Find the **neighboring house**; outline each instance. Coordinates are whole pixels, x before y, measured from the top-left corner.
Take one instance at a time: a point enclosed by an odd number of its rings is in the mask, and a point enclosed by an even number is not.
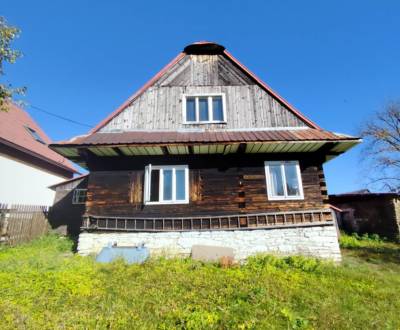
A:
[[[397,193],[372,193],[366,189],[364,190],[341,194],[329,195],[329,199],[332,204],[341,210],[336,212],[339,226],[342,229],[348,232],[355,232],[360,234],[369,233],[392,239],[400,239],[400,195]]]
[[[80,232],[80,228],[82,224],[82,217],[85,213],[86,193],[87,189],[88,175],[83,175],[67,180],[51,186],[49,188],[55,191],[55,196],[53,205],[49,213],[49,222],[52,228],[62,234],[67,234],[73,236],[78,236]]]
[[[220,45],[208,42],[199,42],[189,46],[121,106],[86,135],[52,145],[52,149],[90,170],[88,181],[86,208],[78,249],[81,254],[97,252],[110,241],[127,246],[145,242],[152,253],[189,254],[193,245],[198,244],[232,247],[238,260],[258,252],[275,252],[289,254],[304,254],[341,259],[332,214],[328,206],[327,193],[322,164],[361,142],[358,138],[323,130],[293,107],[246,68]]]
[[[8,112],[0,111],[0,203],[11,204],[52,205],[54,197],[54,192],[47,187],[71,177],[77,172],[69,160],[49,149],[48,144],[52,142],[43,131],[29,115],[27,112],[10,102]]]

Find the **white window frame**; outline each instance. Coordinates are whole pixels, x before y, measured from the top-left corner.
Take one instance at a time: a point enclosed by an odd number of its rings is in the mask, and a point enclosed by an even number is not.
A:
[[[298,161],[264,161],[267,190],[268,200],[303,200],[304,196],[302,180],[300,168]],[[299,188],[300,196],[289,196],[287,192],[286,176],[284,169],[284,165],[295,165],[296,167],[297,178],[299,183]],[[277,196],[272,194],[272,185],[270,171],[270,165],[280,165],[281,173],[283,184],[284,196]]]
[[[227,123],[226,118],[226,98],[224,93],[208,93],[204,94],[183,94],[182,98],[183,122],[185,124],[202,124],[223,123],[221,124]],[[222,121],[218,120],[214,120],[202,121],[199,120],[199,98],[203,98],[208,97],[208,117],[209,119],[213,118],[213,105],[212,98],[216,96],[222,96],[222,103],[223,119]],[[195,98],[195,103],[196,121],[187,121],[186,112],[187,98]]]
[[[84,204],[86,203],[87,193],[87,189],[74,189],[73,192],[72,200],[72,204]],[[82,197],[81,194],[81,192],[84,192],[84,200],[82,203],[79,198]]]
[[[188,165],[160,165],[154,166],[150,164],[145,167],[145,174],[144,197],[144,204],[147,205],[173,204],[189,204],[189,169]],[[159,181],[159,201],[150,201],[151,176],[150,173],[153,169],[160,170]],[[176,170],[185,170],[185,200],[176,200]],[[172,200],[163,200],[163,192],[164,188],[163,173],[164,170],[172,170]]]

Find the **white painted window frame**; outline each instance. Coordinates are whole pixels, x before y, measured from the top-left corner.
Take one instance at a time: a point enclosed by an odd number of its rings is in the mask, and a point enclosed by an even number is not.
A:
[[[206,93],[204,94],[183,94],[182,97],[183,124],[214,124],[212,123],[227,124],[226,111],[226,100],[225,93]],[[212,98],[215,96],[221,96],[222,100],[223,120],[221,121],[217,120],[199,121],[199,98],[203,98],[207,97],[208,101],[208,119],[213,118],[213,105]],[[187,98],[195,98],[195,103],[196,121],[187,121],[186,112]]]
[[[268,200],[304,200],[304,194],[301,173],[299,163],[297,160],[292,160],[288,161],[264,161],[267,190]],[[297,180],[298,178],[300,196],[288,195],[287,190],[286,179],[286,175],[284,169],[284,165],[296,165]],[[272,184],[270,170],[270,165],[280,165],[281,174],[283,182],[284,196],[277,196],[272,194]]]
[[[154,166],[150,164],[145,167],[144,197],[144,205],[156,205],[179,204],[189,204],[189,169],[188,165],[160,165]],[[150,174],[153,169],[160,170],[159,181],[159,201],[150,201],[151,176]],[[184,170],[185,176],[185,200],[176,200],[176,170]],[[172,200],[163,200],[163,192],[164,188],[163,173],[164,170],[172,170]]]
[[[87,193],[87,189],[74,189],[73,192],[72,200],[72,204],[84,204],[86,203]],[[82,197],[81,193],[84,192],[83,197],[84,195],[84,201],[82,202],[80,201],[80,197]]]

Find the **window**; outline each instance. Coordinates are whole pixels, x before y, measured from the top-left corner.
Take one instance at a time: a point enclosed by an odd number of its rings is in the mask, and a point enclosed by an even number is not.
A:
[[[148,165],[145,169],[145,186],[144,195],[146,204],[169,204],[188,203],[188,181],[189,183],[188,176],[189,171],[187,165],[161,166],[156,166]]]
[[[25,126],[25,127],[32,137],[37,141],[43,144],[47,144],[44,141],[35,130],[27,126]]]
[[[221,123],[226,122],[225,113],[225,94],[216,94],[214,95],[184,95],[183,100],[183,105],[184,123],[190,124],[209,123]]]
[[[72,204],[84,204],[86,201],[87,189],[75,189],[73,192]]]
[[[298,161],[267,161],[265,164],[266,181],[268,198],[269,200],[302,199],[304,198],[300,169]]]

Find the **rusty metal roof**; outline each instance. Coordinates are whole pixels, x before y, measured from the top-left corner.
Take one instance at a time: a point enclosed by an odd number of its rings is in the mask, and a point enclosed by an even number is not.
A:
[[[94,133],[89,135],[77,137],[70,140],[57,143],[50,145],[53,147],[70,145],[70,146],[111,145],[157,145],[180,144],[217,143],[235,143],[281,141],[352,141],[359,140],[358,138],[316,129],[309,128],[305,129],[285,130],[265,130],[243,131],[217,131],[195,132],[169,131],[133,131],[109,133]]]

